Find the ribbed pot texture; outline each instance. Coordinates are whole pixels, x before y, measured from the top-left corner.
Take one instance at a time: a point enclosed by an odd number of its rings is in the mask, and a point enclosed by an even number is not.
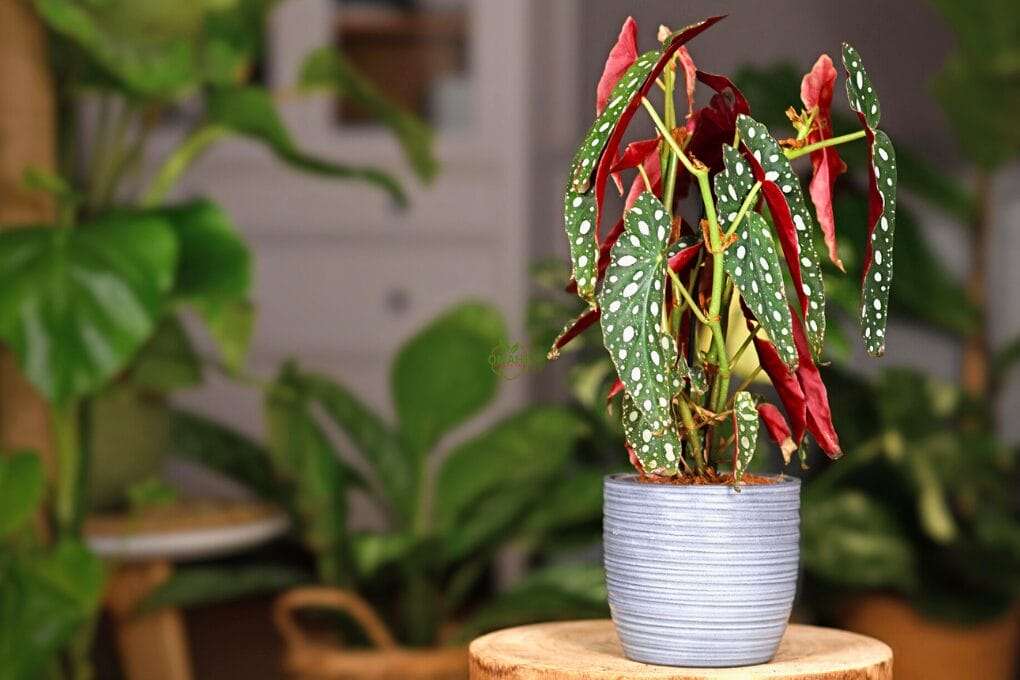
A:
[[[712,485],[682,486],[639,483],[634,475],[609,475],[604,482],[604,557],[610,609],[624,652],[630,660],[661,665],[693,667],[728,667],[766,663],[774,656],[787,625],[796,591],[799,559],[800,480],[784,475],[778,483],[742,486],[740,493],[727,486]]]

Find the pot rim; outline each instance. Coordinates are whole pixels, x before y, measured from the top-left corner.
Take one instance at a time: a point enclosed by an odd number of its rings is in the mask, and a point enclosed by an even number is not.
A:
[[[603,479],[605,487],[612,486],[624,489],[631,490],[641,487],[651,493],[672,494],[724,494],[733,492],[733,486],[726,484],[682,485],[666,484],[645,484],[637,481],[638,475],[634,473],[614,473],[605,475]],[[793,487],[800,488],[802,479],[782,473],[767,476],[780,479],[778,483],[768,484],[755,484],[751,485],[741,484],[739,493],[757,495],[769,493],[787,492]]]

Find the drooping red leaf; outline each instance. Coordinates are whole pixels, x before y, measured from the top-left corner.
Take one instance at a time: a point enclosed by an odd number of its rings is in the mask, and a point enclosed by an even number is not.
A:
[[[794,452],[798,449],[798,445],[794,442],[787,420],[775,405],[766,402],[762,402],[756,407],[770,437],[780,448],[785,465],[789,463]]]
[[[623,194],[622,172],[629,169],[635,168],[643,164],[647,167],[646,160],[650,154],[657,153],[659,144],[659,136],[652,138],[629,143],[623,153],[616,158],[610,169],[611,176],[620,193]]]
[[[847,168],[835,147],[827,147],[811,153],[813,175],[809,187],[809,192],[827,246],[829,258],[841,271],[846,271],[838,255],[836,231],[832,202],[832,193],[837,177],[845,172]],[[832,137],[831,106],[837,72],[828,54],[822,54],[808,73],[803,77],[801,85],[801,99],[807,111],[817,108],[811,130],[807,137],[807,143],[814,143]]]
[[[826,388],[812,356],[808,341],[801,322],[796,313],[792,313],[794,341],[799,355],[799,363],[796,374],[807,404],[807,427],[825,454],[832,459],[839,458],[842,454],[837,434],[834,427]]]
[[[605,109],[610,97],[612,90],[622,75],[637,59],[637,25],[633,17],[628,16],[621,29],[616,42],[611,49],[604,66],[603,72],[597,85],[596,95],[596,115],[601,114]]]
[[[661,170],[659,154],[653,152],[647,154],[644,158],[643,163],[643,167],[647,175],[652,186],[652,193],[657,196],[661,195]],[[624,212],[629,210],[634,204],[639,196],[647,190],[642,176],[639,173],[633,180],[625,200]]]
[[[754,339],[754,345],[760,364],[767,375],[782,402],[791,426],[792,437],[797,445],[801,442],[807,427],[807,403],[804,392],[797,377],[782,360],[778,352],[771,342],[757,335]],[[741,306],[749,331],[753,330],[756,320],[752,312],[741,299]]]
[[[729,93],[733,101],[729,105],[733,112],[734,123],[737,114],[750,115],[750,107],[746,99],[742,93],[728,77],[699,70],[696,75],[698,80],[712,89],[718,94],[722,95]]]
[[[548,354],[550,360],[557,358],[560,350],[572,340],[578,336],[597,322],[601,316],[601,310],[597,308],[591,308],[584,312],[570,323],[565,328],[555,340]]]
[[[693,113],[697,68],[689,52],[686,47],[681,47],[677,53],[679,62],[683,70],[685,78],[685,88],[688,106],[687,115],[688,120],[692,117]]]
[[[683,273],[690,264],[693,263],[704,243],[700,241],[682,250],[670,257],[668,264],[671,269],[678,274]]]

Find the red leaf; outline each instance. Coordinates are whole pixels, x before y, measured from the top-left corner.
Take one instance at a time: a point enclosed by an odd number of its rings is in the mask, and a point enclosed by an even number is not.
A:
[[[807,403],[807,427],[825,454],[834,459],[842,455],[837,433],[832,422],[832,416],[826,389],[818,369],[814,362],[802,324],[796,313],[791,313],[794,339],[800,361],[795,375],[800,384]]]
[[[804,392],[797,377],[782,360],[774,346],[766,339],[756,336],[753,342],[761,365],[766,373],[784,406],[792,427],[793,440],[799,444],[802,440],[807,427],[807,403]],[[749,330],[753,329],[752,322],[756,319],[741,299],[741,306]]]
[[[767,402],[758,403],[757,408],[759,415],[764,423],[770,437],[780,448],[785,464],[789,464],[793,453],[797,450],[798,446],[793,440],[788,423],[778,408]]]
[[[653,193],[657,195],[661,194],[661,170],[659,154],[653,152],[646,155],[643,162],[643,166],[651,184]],[[648,191],[640,174],[639,174],[634,179],[625,200],[624,211],[628,210],[633,206],[637,199],[643,192]]]
[[[714,172],[723,169],[722,148],[723,143],[732,143],[735,133],[737,116],[742,113],[746,115],[750,113],[750,108],[745,97],[728,77],[698,70],[696,74],[697,79],[715,92],[708,105],[697,110],[687,123],[687,128],[691,136],[687,149],[693,155],[700,160]],[[677,178],[677,191],[679,196],[686,196],[689,188],[690,178],[686,173]]]
[[[846,271],[838,255],[836,232],[832,203],[832,191],[837,177],[847,170],[835,147],[827,147],[811,153],[813,172],[809,193],[816,210],[816,215],[825,239],[830,260],[842,271]],[[834,85],[837,73],[829,56],[823,53],[809,72],[803,77],[801,85],[801,99],[808,112],[817,106],[817,112],[806,142],[813,143],[832,137],[831,107]]]
[[[564,330],[555,340],[549,354],[549,358],[552,359],[556,357],[561,349],[571,341],[597,322],[600,318],[601,314],[601,310],[597,308],[593,308],[588,310],[575,319],[573,323]]]
[[[611,173],[616,174],[628,169],[634,168],[643,163],[650,154],[658,150],[659,142],[659,137],[658,136],[648,139],[635,141],[628,144],[623,154],[616,159],[610,169]]]
[[[734,126],[737,113],[738,114],[750,115],[750,108],[746,99],[742,93],[728,77],[699,70],[696,75],[698,80],[712,89],[718,94],[722,95],[727,92],[733,97],[733,103],[729,105],[733,112]]]
[[[678,51],[678,59],[683,69],[685,77],[685,87],[688,105],[687,119],[689,119],[693,116],[694,97],[696,82],[697,69],[691,56],[686,47],[681,47]]]
[[[669,260],[668,264],[671,269],[678,274],[682,273],[694,260],[703,245],[703,242],[698,242],[674,254]]]
[[[637,25],[633,17],[628,16],[621,29],[618,37],[607,58],[602,75],[597,86],[596,115],[601,114],[606,107],[612,90],[623,74],[637,59]]]
[[[607,406],[609,401],[610,401],[624,390],[624,385],[621,380],[617,378],[610,388],[606,398]]]

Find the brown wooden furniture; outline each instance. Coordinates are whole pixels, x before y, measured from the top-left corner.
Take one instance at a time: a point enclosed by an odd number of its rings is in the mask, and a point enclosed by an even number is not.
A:
[[[790,625],[775,659],[768,664],[738,668],[716,669],[686,669],[647,665],[630,661],[624,657],[611,622],[606,620],[538,624],[500,631],[477,639],[470,646],[470,680],[691,680],[892,680],[892,652],[887,645],[871,638],[839,630],[801,625]]]

